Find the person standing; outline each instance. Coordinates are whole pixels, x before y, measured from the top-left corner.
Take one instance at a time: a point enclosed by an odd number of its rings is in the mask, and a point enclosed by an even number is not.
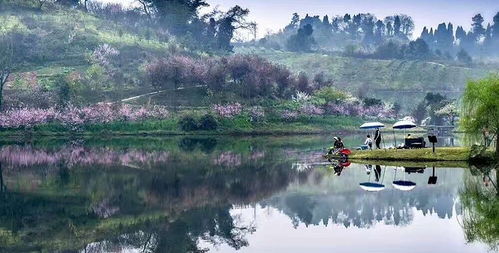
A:
[[[381,149],[380,145],[382,140],[381,138],[382,138],[381,134],[379,130],[380,129],[376,129],[374,136],[374,141],[376,145],[377,150],[378,149]]]

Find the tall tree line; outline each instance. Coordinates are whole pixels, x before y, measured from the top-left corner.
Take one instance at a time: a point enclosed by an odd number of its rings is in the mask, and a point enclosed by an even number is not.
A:
[[[428,44],[431,49],[438,53],[449,54],[456,54],[464,59],[466,58],[465,54],[469,54],[477,56],[494,55],[499,55],[499,11],[493,18],[492,23],[488,23],[484,25],[485,20],[481,14],[477,14],[471,18],[471,29],[466,32],[462,26],[457,26],[454,31],[454,25],[451,23],[440,23],[436,29],[424,27],[420,37],[422,39]]]
[[[414,29],[414,23],[411,17],[403,14],[389,16],[379,20],[375,15],[368,13],[350,14],[348,13],[342,16],[336,16],[331,18],[327,15],[322,17],[306,15],[303,19],[296,13],[294,13],[290,22],[281,32],[276,35],[267,36],[262,43],[267,43],[284,38],[288,40],[282,45],[292,51],[307,51],[302,48],[308,49],[310,45],[314,45],[318,48],[325,49],[341,49],[346,46],[351,45],[355,45],[371,50],[389,40],[394,40],[403,43],[408,42]],[[295,46],[301,41],[305,42],[303,48]],[[312,37],[307,39],[304,37]]]

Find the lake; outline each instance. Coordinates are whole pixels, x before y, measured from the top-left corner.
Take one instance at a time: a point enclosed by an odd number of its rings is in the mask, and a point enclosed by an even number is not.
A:
[[[497,178],[495,170],[460,163],[418,164],[353,164],[339,168],[337,162],[323,159],[324,148],[331,145],[331,136],[241,137],[185,137],[164,138],[132,138],[67,140],[46,139],[27,142],[9,141],[0,146],[1,185],[0,220],[0,252],[266,252],[490,252],[496,249],[499,239],[494,227],[498,218],[482,210],[494,210],[497,205]],[[347,146],[359,145],[363,140],[360,136],[345,136]]]

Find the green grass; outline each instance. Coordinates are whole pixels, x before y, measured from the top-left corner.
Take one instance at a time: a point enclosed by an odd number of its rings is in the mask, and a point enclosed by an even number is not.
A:
[[[100,18],[78,10],[61,8],[45,9],[41,11],[17,8],[15,4],[14,7],[0,11],[0,33],[15,31],[26,35],[35,34],[48,34],[38,41],[38,46],[34,49],[39,51],[37,60],[29,58],[16,72],[35,72],[40,82],[50,84],[56,76],[74,71],[85,72],[90,66],[89,55],[98,45],[108,44],[117,49],[121,52],[123,73],[133,76],[139,76],[140,72],[139,66],[144,63],[143,55],[151,55],[164,54],[172,50],[183,50],[182,46],[172,37],[166,41],[158,39],[153,32],[146,36],[146,30],[132,29],[125,24]],[[122,85],[130,85],[129,82]]]
[[[459,66],[445,65],[440,63],[420,61],[404,60],[389,60],[369,59],[349,57],[334,55],[326,55],[315,53],[298,53],[250,48],[238,48],[236,52],[244,54],[257,54],[274,62],[285,65],[296,72],[304,72],[312,75],[323,72],[332,79],[339,85],[346,85],[357,88],[365,85],[369,85],[371,89],[388,89],[419,90],[461,90],[468,79],[473,78],[473,79],[484,76],[490,71],[496,71],[498,70],[483,68],[472,68]]]
[[[422,162],[445,161],[470,161],[470,148],[464,147],[441,147],[436,149],[437,152],[433,153],[431,148],[417,149],[405,149],[401,150],[397,149],[377,150],[355,151],[350,155],[350,159],[355,160],[368,160],[391,161],[418,161]],[[493,159],[493,152],[488,150],[485,155],[489,159]]]
[[[298,134],[310,134],[329,133],[332,131],[349,131],[356,130],[363,121],[362,119],[353,117],[318,116],[310,117],[301,117],[291,122],[277,120],[277,119],[261,122],[250,122],[248,118],[242,116],[231,119],[220,120],[220,125],[217,130],[207,131],[182,131],[178,124],[178,119],[174,118],[165,120],[148,120],[140,122],[117,122],[105,124],[98,124],[86,125],[82,127],[77,131],[66,126],[56,123],[47,124],[34,127],[30,129],[5,129],[0,131],[0,136],[9,137],[23,136],[27,137],[48,136],[69,136],[73,135],[84,136],[106,136],[129,135],[275,135]]]

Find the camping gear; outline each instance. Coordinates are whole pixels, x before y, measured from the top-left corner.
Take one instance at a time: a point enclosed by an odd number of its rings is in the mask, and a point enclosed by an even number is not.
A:
[[[425,167],[404,167],[405,172],[409,173],[407,174],[416,173],[424,173]]]
[[[403,120],[396,122],[393,126],[394,129],[406,129],[415,128],[416,126],[416,124],[414,122],[406,120]]]
[[[405,119],[403,120],[401,120],[395,123],[392,128],[395,129],[403,129],[404,131],[404,136],[405,134],[405,130],[417,127],[415,123],[409,120]],[[393,131],[395,146],[397,146],[396,141],[395,135],[395,131]]]
[[[324,157],[329,159],[334,158],[348,159],[348,156],[352,154],[351,150],[344,148],[342,149],[338,150],[335,152],[331,152],[332,149],[330,149],[330,152],[328,154],[324,155]]]
[[[343,149],[338,152],[340,155],[347,156],[351,155],[352,152],[348,149],[344,148],[346,149]]]
[[[405,140],[404,147],[407,148],[411,149],[414,148],[425,148],[426,142],[425,142],[423,137],[417,137],[415,138],[405,138]]]

